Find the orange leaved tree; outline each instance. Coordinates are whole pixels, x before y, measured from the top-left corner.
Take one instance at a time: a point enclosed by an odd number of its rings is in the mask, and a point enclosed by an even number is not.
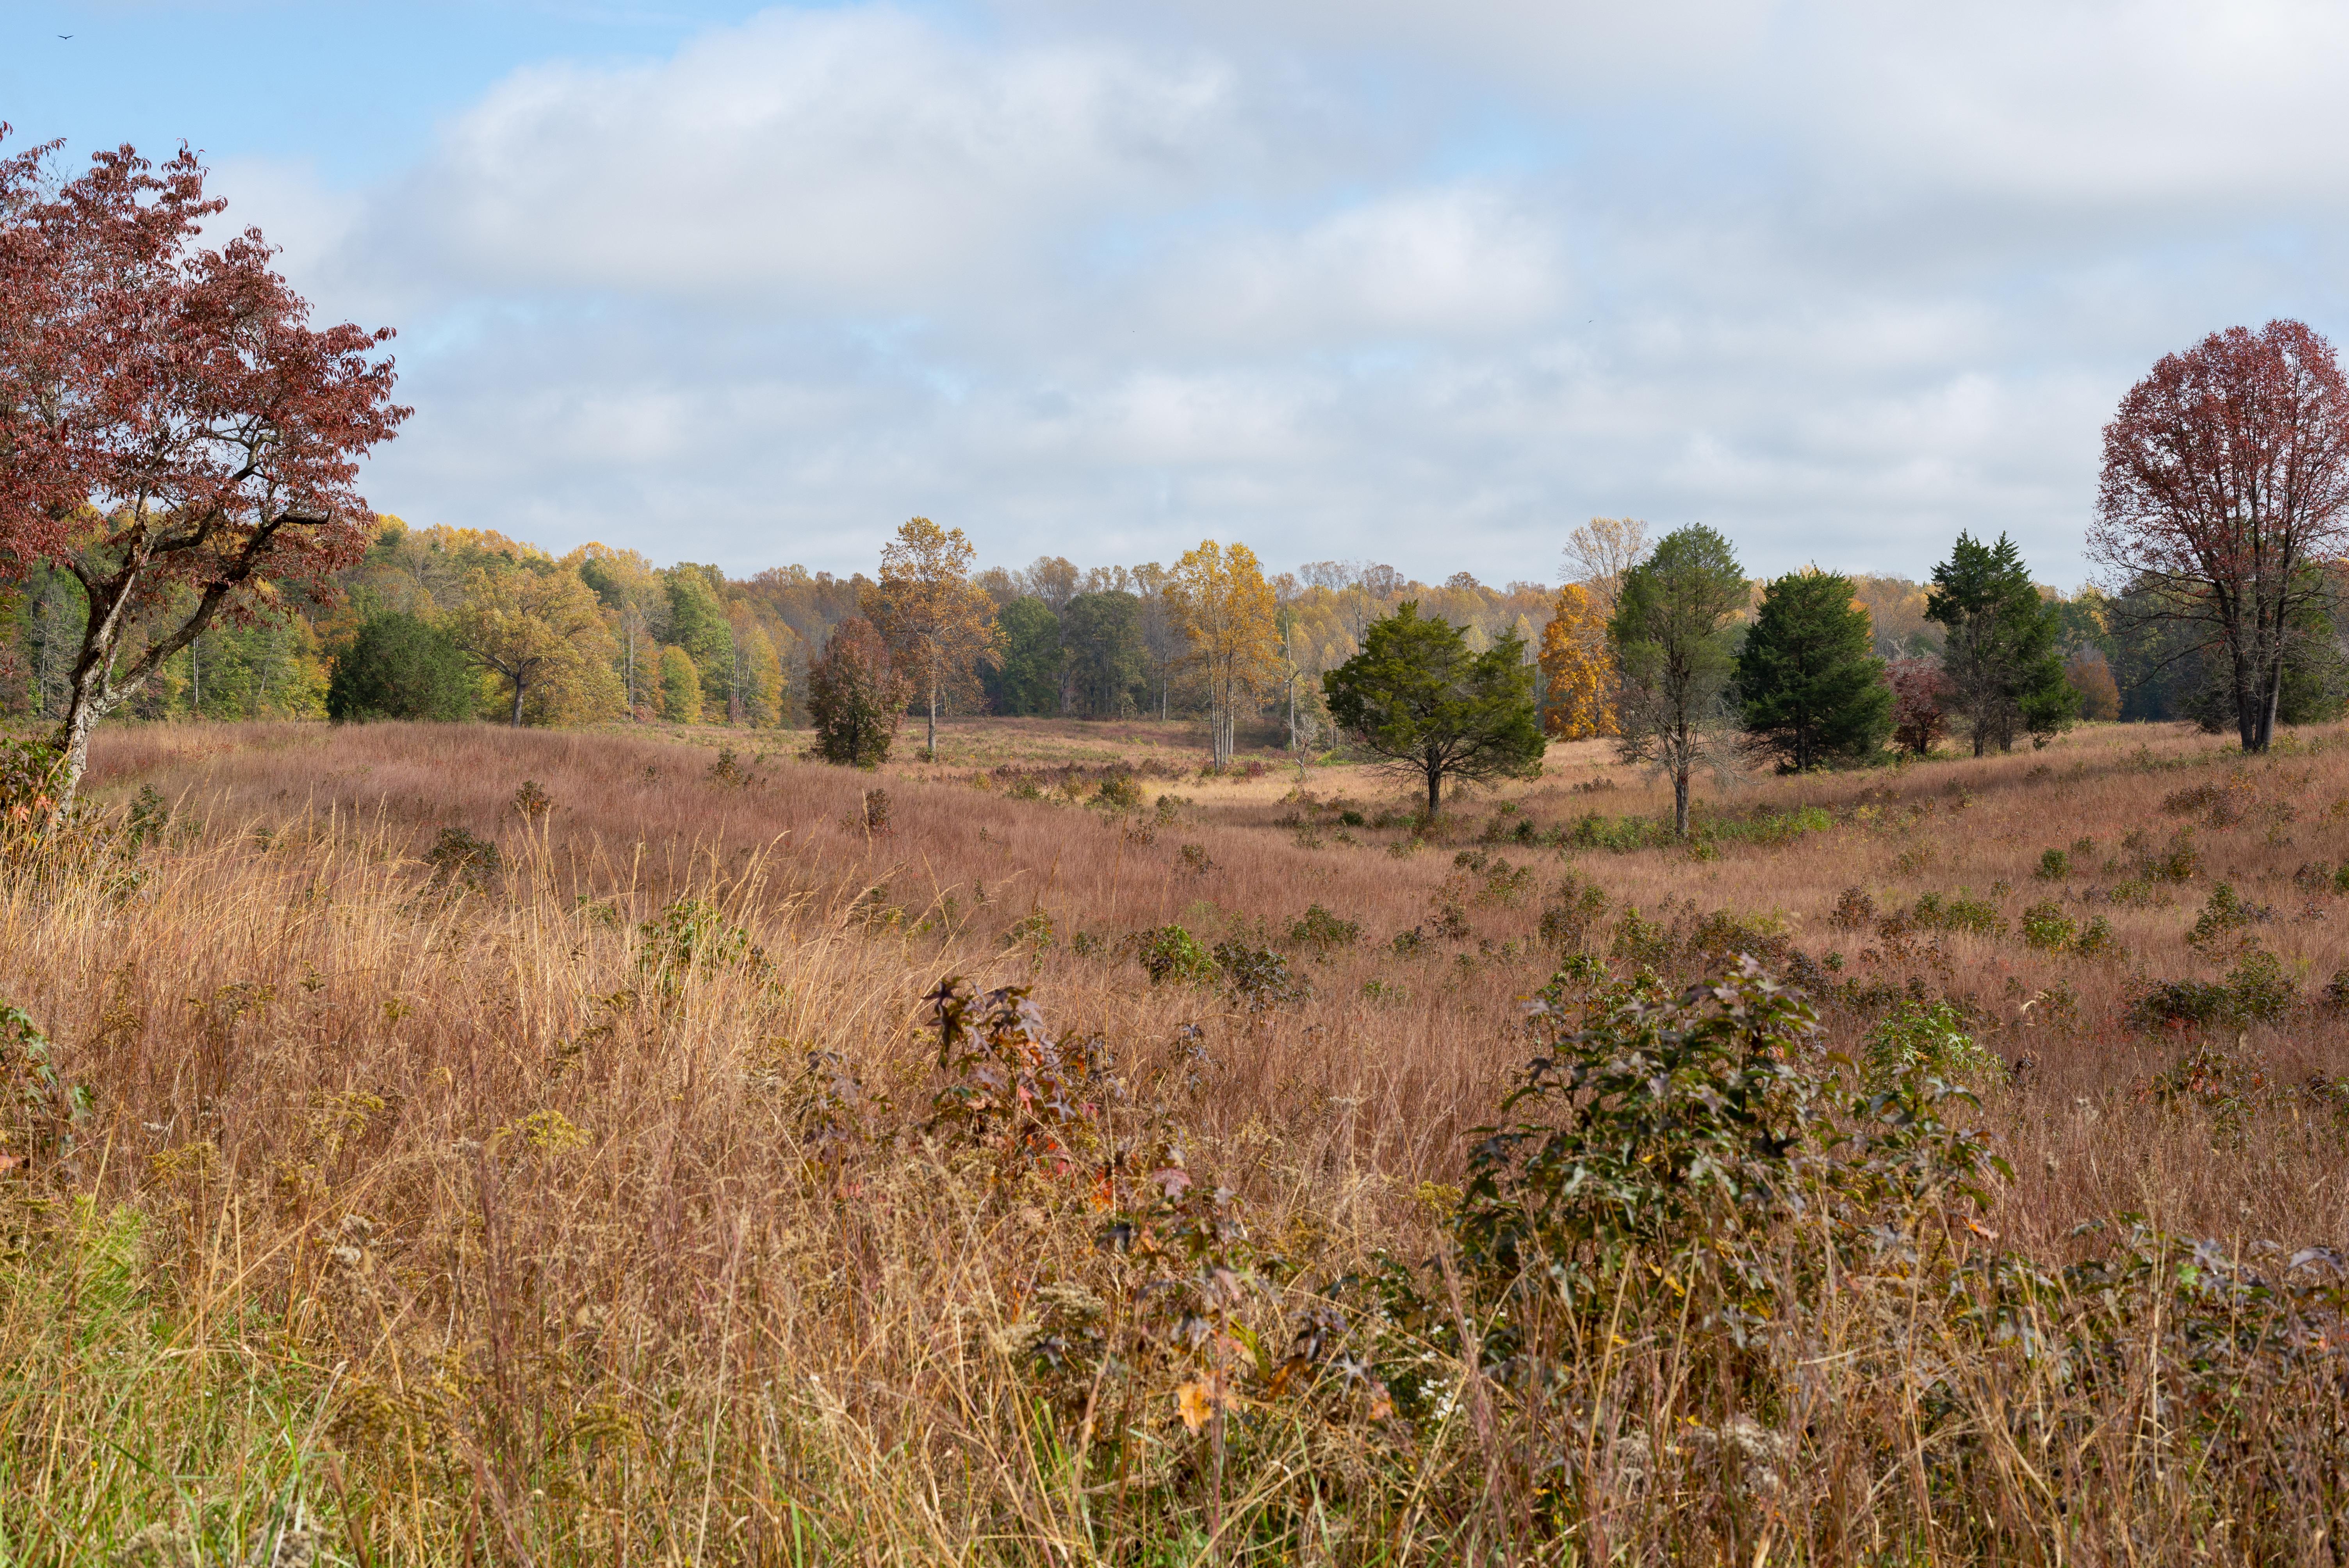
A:
[[[916,517],[902,525],[883,552],[878,582],[864,595],[866,615],[887,646],[895,672],[927,707],[926,749],[936,758],[937,714],[942,704],[976,694],[978,662],[993,657],[998,645],[992,598],[968,580],[974,551],[960,529],[943,529],[926,518]]]

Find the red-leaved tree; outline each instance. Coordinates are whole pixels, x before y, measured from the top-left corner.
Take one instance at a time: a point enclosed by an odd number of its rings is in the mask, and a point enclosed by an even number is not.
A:
[[[99,154],[72,181],[50,180],[53,142],[0,161],[0,578],[51,564],[80,583],[87,614],[57,744],[68,800],[85,769],[90,729],[212,623],[248,616],[284,586],[314,585],[365,551],[374,516],[354,487],[360,458],[393,435],[410,411],[393,403],[394,365],[380,350],[391,331],[308,326],[309,304],[270,266],[274,252],[253,228],[212,249],[200,244],[200,227],[225,206],[204,193],[205,170],[186,148],[158,169],[127,146]]]
[[[2088,534],[2088,555],[2117,574],[2116,585],[2156,615],[2191,624],[2196,646],[2217,655],[2228,674],[2241,746],[2261,752],[2271,743],[2291,642],[2308,620],[2302,610],[2326,593],[2321,563],[2340,552],[2349,533],[2349,393],[2328,340],[2299,322],[2278,319],[2255,334],[2240,326],[2212,335],[2185,354],[2167,356],[2127,395],[2106,433],[2097,517]]]

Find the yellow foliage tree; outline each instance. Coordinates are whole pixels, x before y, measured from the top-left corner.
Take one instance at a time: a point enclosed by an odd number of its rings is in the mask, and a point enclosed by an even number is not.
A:
[[[1598,595],[1579,583],[1569,583],[1559,591],[1550,620],[1543,634],[1538,662],[1544,676],[1543,727],[1547,735],[1558,740],[1576,740],[1615,733],[1615,715],[1611,702],[1612,671],[1605,615]]]
[[[450,629],[459,647],[479,666],[511,687],[511,722],[554,725],[594,721],[617,716],[625,699],[612,662],[616,650],[596,597],[576,574],[547,563],[495,570],[478,568],[469,575],[462,601],[450,619]]]
[[[693,724],[700,721],[702,707],[700,675],[688,654],[681,647],[668,645],[662,647],[659,657],[659,686],[662,702],[662,717],[672,723]]]
[[[943,529],[926,518],[912,518],[883,551],[878,582],[865,595],[865,614],[888,645],[893,663],[927,708],[926,748],[935,759],[936,717],[942,703],[977,695],[976,663],[992,656],[998,645],[993,599],[968,580],[973,549],[960,529]]]
[[[1171,619],[1189,643],[1188,665],[1200,675],[1208,697],[1211,743],[1215,766],[1227,766],[1233,754],[1235,717],[1243,703],[1279,684],[1280,665],[1275,596],[1252,551],[1237,542],[1226,551],[1210,539],[1183,556],[1164,582],[1164,593]]]

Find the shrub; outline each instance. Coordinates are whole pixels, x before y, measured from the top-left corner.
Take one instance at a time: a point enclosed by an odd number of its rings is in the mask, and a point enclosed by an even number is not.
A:
[[[1610,949],[1612,955],[1618,959],[1651,967],[1661,967],[1669,963],[1674,951],[1671,932],[1663,924],[1645,919],[1635,907],[1626,906],[1616,925]]]
[[[1216,864],[1210,858],[1205,846],[1197,844],[1183,844],[1178,850],[1178,861],[1182,869],[1195,874],[1204,874],[1216,869]]]
[[[1854,885],[1844,888],[1829,918],[1830,923],[1838,929],[1849,931],[1863,930],[1877,918],[1877,903],[1864,888]]]
[[[85,1088],[64,1082],[56,1069],[50,1043],[27,1013],[0,1001],[0,1175],[13,1176],[38,1161],[45,1162],[72,1153],[77,1127],[88,1114],[89,1096]]]
[[[1235,1005],[1255,1012],[1309,995],[1309,986],[1291,975],[1287,959],[1268,948],[1227,938],[1213,949],[1213,963],[1223,977],[1229,998]]]
[[[534,779],[526,779],[515,791],[511,802],[512,808],[516,814],[532,822],[543,820],[554,809],[553,799],[546,790]]]
[[[1605,914],[1610,903],[1607,894],[1596,885],[1569,873],[1561,879],[1544,905],[1538,928],[1542,942],[1564,953],[1578,953],[1585,947],[1591,931]]]
[[[2074,922],[2065,916],[2057,903],[2050,899],[2034,903],[2024,910],[2020,920],[2020,932],[2026,945],[2042,950],[2062,952],[2073,948],[2077,941],[2077,931]]]
[[[1333,951],[1352,945],[1360,939],[1361,929],[1359,923],[1344,920],[1318,903],[1314,903],[1288,928],[1288,940],[1291,945],[1308,949],[1319,959],[1326,961]]]
[[[2272,907],[2250,903],[2241,900],[2229,882],[2220,882],[2213,889],[2186,941],[2192,946],[2207,949],[2224,945],[2227,940],[2255,923],[2262,923],[2273,918]]]
[[[437,883],[460,883],[479,890],[501,869],[502,856],[495,843],[479,838],[460,826],[443,827],[425,858],[432,869],[432,880]]]
[[[1211,954],[1180,923],[1170,924],[1140,932],[1131,938],[1136,957],[1154,985],[1171,979],[1186,983],[1205,981],[1214,975],[1216,963]]]
[[[2047,881],[2060,881],[2068,876],[2071,871],[2071,857],[2063,849],[2050,849],[2044,851],[2034,873],[2035,878]]]
[[[1128,774],[1112,774],[1101,779],[1093,798],[1093,804],[1103,810],[1117,812],[1139,810],[1142,803],[1141,786]]]
[[[2142,1026],[2173,1023],[2204,1026],[2271,1021],[2282,1016],[2294,999],[2297,985],[2283,971],[2280,960],[2271,953],[2254,948],[2220,981],[2178,980],[2158,984],[2140,996],[2131,1008],[2131,1017]]]
[[[2080,931],[2074,942],[2073,951],[2082,956],[2108,957],[2117,958],[2125,955],[2106,917],[2100,915],[2092,918]]]
[[[717,906],[705,899],[688,898],[671,903],[657,917],[638,926],[637,968],[666,994],[675,995],[693,973],[746,967],[765,970],[766,955],[744,928],[728,920]]]
[[[1945,1000],[1929,1003],[1910,1001],[1879,1023],[1869,1034],[1864,1054],[1868,1080],[1880,1085],[1915,1071],[1947,1081],[1977,1080],[1997,1068],[1997,1060],[1976,1042],[1966,1029],[1964,1014]]]

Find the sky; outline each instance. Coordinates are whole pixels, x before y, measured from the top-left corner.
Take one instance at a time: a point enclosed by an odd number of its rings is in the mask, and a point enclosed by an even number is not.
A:
[[[912,514],[965,529],[988,563],[1168,562],[1204,538],[1248,542],[1269,565],[1376,559],[1423,579],[1557,582],[1566,534],[1597,514],[1720,529],[1756,576],[1816,565],[1923,576],[1960,530],[2013,535],[2041,581],[2079,583],[2104,421],[2158,358],[2226,326],[2292,315],[2338,336],[2349,213],[2349,7],[2236,0],[1579,4],[1578,0],[971,0],[963,4],[238,3],[0,0],[0,116],[24,142],[201,150],[234,223],[258,223],[322,318],[393,326],[409,425],[366,469],[369,501],[414,523],[489,527],[562,551],[591,540],[727,568],[871,569],[883,539]]]

